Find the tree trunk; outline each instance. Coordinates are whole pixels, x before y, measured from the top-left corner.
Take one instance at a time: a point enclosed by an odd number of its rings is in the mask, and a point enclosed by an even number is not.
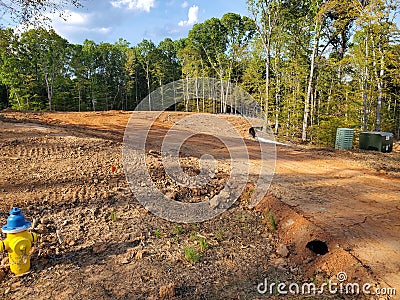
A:
[[[303,118],[302,135],[302,140],[305,141],[307,140],[308,117],[309,116],[310,104],[312,89],[313,80],[315,67],[315,61],[318,45],[319,43],[320,29],[321,31],[320,24],[316,23],[316,29],[317,31],[314,40],[313,50],[312,52],[310,70],[308,85],[307,89],[307,93],[305,101]]]
[[[159,81],[161,96],[161,103],[162,109],[165,109],[164,104],[164,94],[162,80],[160,77]]]
[[[200,112],[199,103],[198,86],[198,79],[196,76],[195,81],[195,87],[196,105],[197,113],[199,113]]]
[[[267,117],[268,119],[269,103],[269,93],[270,75],[270,51],[268,46],[266,61],[265,65],[266,71],[266,77],[265,81],[266,85],[265,90],[266,95],[265,96],[265,107],[264,105],[265,114]]]
[[[259,34],[266,53],[265,67],[266,71],[265,85],[265,97],[264,112],[268,119],[269,103],[269,95],[270,73],[270,49],[272,33],[276,25],[277,19],[277,10],[273,13],[270,9],[268,1],[260,1],[260,7],[253,3],[249,8],[250,13],[252,14],[252,18],[256,25],[256,28]],[[260,20],[258,16],[259,10],[262,10]],[[268,18],[266,22],[263,21],[264,16]],[[271,15],[273,17],[271,20]]]
[[[53,64],[51,74],[49,73],[46,66],[43,69],[44,77],[46,85],[47,95],[49,107],[49,109],[51,112],[53,108],[52,105],[52,101],[54,90],[54,81],[55,73],[54,62]],[[50,76],[50,78],[49,79],[49,74]]]
[[[397,135],[397,139],[400,139],[400,109],[399,112],[399,119],[398,126]]]
[[[149,108],[150,112],[152,110],[151,105],[151,91],[150,80],[149,67],[149,63],[147,63],[146,70],[146,77],[148,93],[148,97],[149,98],[148,100]]]
[[[186,80],[186,96],[185,107],[185,111],[188,112],[189,110],[189,78],[187,75]]]
[[[368,114],[367,109],[368,105],[367,101],[368,83],[369,72],[368,69],[368,58],[369,54],[368,43],[368,33],[366,34],[365,43],[365,63],[364,76],[363,95],[363,131],[366,131],[368,128]]]
[[[78,101],[79,101],[78,106],[78,110],[80,113],[81,109],[81,102],[82,98],[81,93],[81,89],[79,86],[78,91]]]
[[[382,52],[382,48],[380,44],[378,48],[379,49],[380,57],[380,70],[378,78],[378,98],[376,112],[376,131],[381,131],[381,112],[383,96],[383,86],[384,66],[384,56]]]
[[[203,114],[205,110],[205,81],[203,77],[202,79],[202,110]]]
[[[280,95],[279,91],[277,91],[275,97],[275,128],[274,133],[277,134],[278,134],[279,120],[279,109]]]
[[[220,100],[221,98],[220,103],[220,111],[218,112],[223,113],[224,113],[224,105],[225,107],[224,100],[224,93],[223,78],[221,73],[220,78]]]
[[[48,78],[48,75],[46,71],[44,74],[44,76],[46,85],[47,95],[48,100],[49,110],[52,111],[52,98],[50,90],[50,86]]]
[[[279,75],[277,62],[278,58],[275,58],[275,71],[277,74],[276,82],[275,101],[275,128],[274,133],[276,134],[278,133],[279,119],[279,115],[280,111],[279,107],[280,103],[280,90],[281,86],[280,79]]]

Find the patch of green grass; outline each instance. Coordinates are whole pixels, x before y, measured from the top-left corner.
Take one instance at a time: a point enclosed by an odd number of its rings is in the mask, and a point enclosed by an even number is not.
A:
[[[156,237],[160,237],[161,235],[161,233],[158,229],[154,231],[156,232],[154,233]]]
[[[204,251],[208,249],[208,247],[206,239],[202,238],[200,238],[199,241],[200,247],[202,252],[203,251]]]
[[[197,240],[198,239],[197,232],[193,231],[189,234],[191,235],[188,237],[192,240]]]
[[[189,261],[189,262],[193,264],[199,261],[201,256],[200,254],[194,247],[190,246],[184,249],[185,258]]]
[[[217,241],[220,242],[224,239],[223,238],[224,235],[222,231],[223,230],[219,230],[216,234],[215,236]]]
[[[200,230],[200,228],[198,224],[192,224],[192,230],[195,232],[199,232]]]
[[[110,215],[110,220],[114,222],[117,221],[117,213],[113,210]]]
[[[183,229],[180,225],[176,225],[173,229],[173,231],[172,231],[174,235],[179,235],[183,233]]]

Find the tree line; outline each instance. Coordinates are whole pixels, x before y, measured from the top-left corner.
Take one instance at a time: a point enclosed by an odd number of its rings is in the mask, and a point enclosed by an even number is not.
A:
[[[19,33],[9,29],[2,29],[0,39],[0,106],[23,110],[44,110],[77,111],[118,109],[133,110],[140,101],[152,91],[175,80],[202,77],[210,77],[234,83],[249,92],[261,105],[278,135],[291,139],[298,139],[324,145],[332,145],[337,127],[350,127],[360,131],[367,130],[390,131],[400,135],[400,55],[399,32],[394,20],[399,5],[398,0],[247,0],[249,11],[248,17],[229,12],[221,18],[213,18],[193,26],[186,38],[174,41],[168,38],[157,45],[147,39],[134,46],[122,39],[114,43],[96,43],[87,39],[83,44],[71,44],[52,30],[38,28]],[[174,109],[220,112],[229,112],[222,93],[219,106],[208,99],[194,99]]]

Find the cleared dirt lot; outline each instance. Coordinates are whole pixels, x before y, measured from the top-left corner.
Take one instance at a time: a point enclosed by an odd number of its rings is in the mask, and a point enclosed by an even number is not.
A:
[[[32,255],[32,273],[21,278],[13,276],[3,268],[0,292],[5,298],[114,299],[153,299],[174,297],[178,299],[262,299],[267,297],[257,292],[257,284],[268,278],[281,282],[322,282],[334,278],[338,272],[345,271],[351,280],[400,289],[400,154],[396,151],[390,154],[356,151],[334,151],[327,149],[309,149],[297,146],[278,146],[276,172],[269,193],[256,209],[246,207],[246,190],[235,205],[216,219],[193,225],[167,222],[147,212],[132,195],[126,182],[121,160],[121,144],[126,124],[131,114],[127,112],[65,113],[25,113],[3,112],[0,116],[1,169],[0,174],[0,218],[5,224],[9,209],[14,205],[22,207],[26,217],[37,220],[36,229],[43,234]],[[183,114],[165,113],[152,129],[154,133],[147,149],[155,180],[162,186],[164,178],[159,169],[159,159],[157,155],[163,134]],[[189,172],[195,170],[192,156],[194,152],[220,153],[221,149],[212,138],[200,137],[185,146],[187,160],[182,162]],[[215,179],[206,191],[194,195],[193,191],[178,189],[173,196],[178,198],[211,197],[225,182],[227,169],[221,168]],[[325,255],[316,255],[304,247],[307,242],[318,238],[328,243],[329,253]],[[245,122],[232,116],[231,121],[240,129],[250,150],[257,148],[257,142],[247,137]],[[142,113],[136,116],[138,123],[146,124],[150,118]],[[280,244],[285,244],[289,251],[288,256],[276,251]],[[188,249],[199,256],[197,262],[191,261],[187,256]],[[59,229],[65,242],[60,244],[55,233]],[[271,214],[278,225],[276,231],[271,224]]]

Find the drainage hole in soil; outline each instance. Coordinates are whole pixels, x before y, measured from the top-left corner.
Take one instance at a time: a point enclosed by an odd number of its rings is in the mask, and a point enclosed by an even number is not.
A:
[[[328,254],[328,248],[326,243],[322,241],[318,240],[313,240],[309,242],[308,242],[306,246],[306,248],[307,248],[316,254],[325,255],[327,252]]]

